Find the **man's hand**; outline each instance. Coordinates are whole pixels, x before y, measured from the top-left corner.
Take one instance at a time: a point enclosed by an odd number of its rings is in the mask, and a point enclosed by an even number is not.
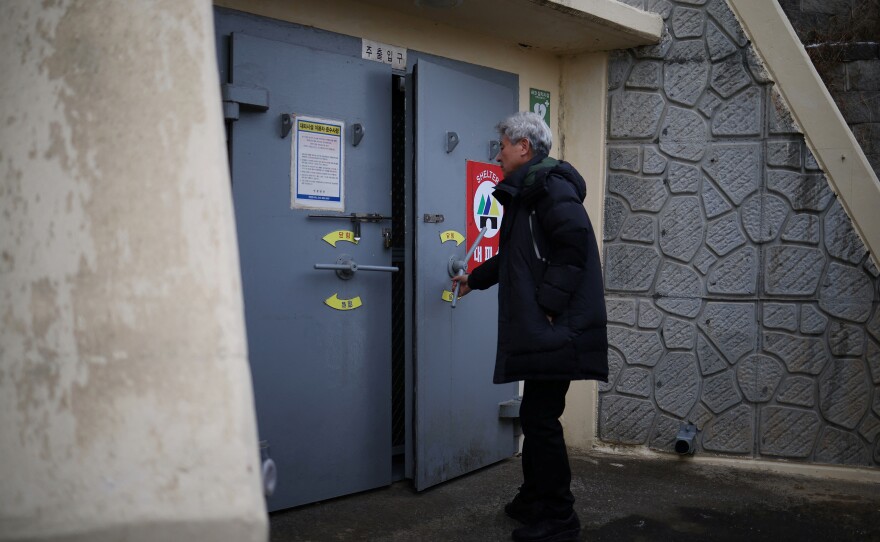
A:
[[[452,290],[454,293],[456,284],[457,282],[459,285],[459,298],[464,296],[472,290],[468,285],[468,274],[452,277]]]

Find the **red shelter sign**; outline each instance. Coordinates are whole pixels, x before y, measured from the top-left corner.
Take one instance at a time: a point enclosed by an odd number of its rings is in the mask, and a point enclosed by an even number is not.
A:
[[[492,195],[495,187],[503,178],[503,173],[499,165],[471,161],[467,161],[466,173],[467,177],[467,243],[468,248],[478,236],[481,228],[486,227],[486,233],[468,262],[468,269],[472,270],[499,252],[499,235],[503,213],[503,208]]]

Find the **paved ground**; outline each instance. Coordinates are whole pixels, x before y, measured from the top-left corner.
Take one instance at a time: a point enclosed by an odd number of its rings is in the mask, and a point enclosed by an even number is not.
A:
[[[650,459],[593,453],[571,457],[576,508],[584,527],[581,539],[591,541],[799,541],[880,541],[880,484],[836,481],[699,464],[674,457]],[[505,541],[518,524],[504,515],[501,506],[513,496],[520,479],[520,461],[516,457],[418,494],[404,481],[390,487],[273,514],[271,518],[272,542],[303,541]]]

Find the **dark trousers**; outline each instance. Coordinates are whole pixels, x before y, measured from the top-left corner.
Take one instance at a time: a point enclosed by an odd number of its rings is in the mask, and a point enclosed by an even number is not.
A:
[[[571,474],[562,427],[559,419],[565,409],[565,397],[570,385],[570,381],[547,381],[527,380],[524,384],[524,391],[520,411],[520,421],[524,437],[522,463],[524,483],[519,490],[523,500],[542,503],[547,517],[566,518],[572,513],[574,498],[570,490]]]

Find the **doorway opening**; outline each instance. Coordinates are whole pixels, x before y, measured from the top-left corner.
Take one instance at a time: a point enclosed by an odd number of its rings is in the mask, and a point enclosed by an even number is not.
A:
[[[406,317],[406,274],[408,270],[406,263],[406,245],[405,241],[406,227],[406,99],[405,76],[394,74],[392,78],[392,121],[391,144],[392,192],[392,265],[398,267],[400,271],[392,275],[391,358],[392,394],[392,471],[394,482],[406,478],[405,466],[406,462],[407,423],[406,362],[406,335],[408,328]]]

